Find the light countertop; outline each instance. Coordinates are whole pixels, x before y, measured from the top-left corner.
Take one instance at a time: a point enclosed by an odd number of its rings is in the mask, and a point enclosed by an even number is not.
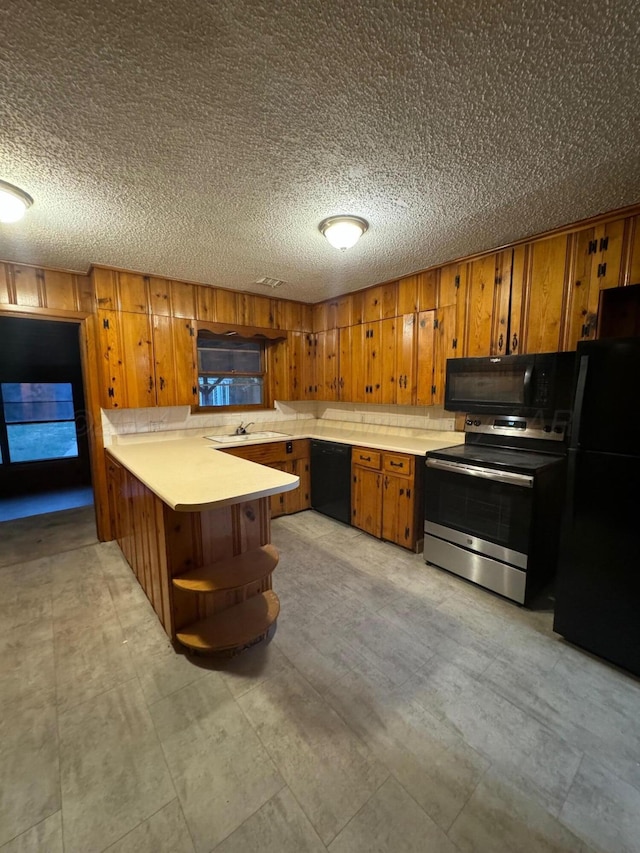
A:
[[[196,512],[268,496],[295,489],[299,483],[298,477],[221,452],[209,441],[201,437],[174,440],[156,441],[110,446],[107,451],[165,503],[175,511]]]

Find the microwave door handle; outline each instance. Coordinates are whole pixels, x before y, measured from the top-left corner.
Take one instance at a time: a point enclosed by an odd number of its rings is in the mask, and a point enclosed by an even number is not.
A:
[[[576,450],[579,449],[580,432],[584,399],[585,393],[589,356],[581,356],[574,403],[574,408],[571,425],[570,449]]]
[[[529,406],[531,405],[532,389],[532,385],[533,367],[530,363],[525,369],[523,386],[524,394],[524,399],[525,405]]]

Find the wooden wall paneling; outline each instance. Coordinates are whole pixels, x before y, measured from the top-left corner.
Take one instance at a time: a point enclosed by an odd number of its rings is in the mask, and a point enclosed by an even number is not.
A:
[[[195,285],[187,283],[172,280],[170,283],[171,299],[171,312],[173,317],[187,319],[195,319],[196,315],[196,306]]]
[[[117,272],[118,294],[118,301],[117,306],[119,310],[124,312],[145,314],[149,313],[148,276],[124,272]]]
[[[167,279],[156,277],[148,277],[148,289],[150,310],[151,314],[158,316],[171,316],[171,284]]]
[[[302,331],[312,331],[313,325],[312,306],[309,304],[303,304],[301,309],[302,317]]]
[[[254,310],[253,297],[247,293],[238,292],[236,296],[237,304],[237,309],[238,323],[241,325],[257,325],[254,321]]]
[[[9,265],[10,273],[13,280],[13,286],[15,297],[15,304],[20,306],[31,307],[45,307],[43,290],[44,284],[44,279],[43,272],[35,267],[18,265]]]
[[[436,320],[436,310],[419,312],[418,316],[416,342],[417,350],[416,395],[416,404],[420,406],[428,406],[432,404],[433,400],[434,373],[435,333],[434,325]]]
[[[622,284],[626,286],[640,283],[640,215],[629,217],[626,224],[625,258]]]
[[[165,530],[164,502],[154,495],[153,506],[153,518],[152,523],[155,542],[153,550],[156,556],[155,568],[159,576],[162,599],[162,615],[157,614],[165,630],[169,636],[173,637],[172,592],[172,585],[168,567]]]
[[[78,310],[84,313],[91,313],[95,311],[96,305],[93,281],[90,275],[76,275],[78,299]]]
[[[397,302],[397,311],[399,316],[415,313],[419,310],[419,273],[414,275],[406,276],[400,279],[398,283]]]
[[[215,322],[229,323],[238,324],[238,301],[236,292],[222,289],[215,289]]]
[[[74,311],[80,310],[77,278],[73,274],[52,270],[42,270],[44,282],[43,290],[44,300],[43,307]]]
[[[117,282],[117,273],[113,270],[97,267],[92,267],[90,274],[93,282],[96,304],[99,309],[116,311],[118,307]]]
[[[435,309],[437,306],[438,292],[438,288],[440,276],[440,269],[433,269],[421,273],[417,276],[418,294],[418,310],[422,311]]]
[[[358,325],[364,323],[365,311],[365,300],[367,291],[362,290],[351,293],[351,301],[352,325]]]
[[[256,499],[233,505],[235,553],[240,553],[260,547],[270,541],[270,527],[268,503],[267,499]]]
[[[302,331],[304,326],[303,321],[303,308],[302,304],[289,300],[280,300],[280,328],[290,331]]]
[[[383,320],[393,318],[397,316],[398,289],[398,284],[397,280],[392,282],[388,282],[381,286],[382,291],[381,300],[382,304],[381,317]]]
[[[344,328],[352,325],[352,303],[351,294],[346,294],[336,298],[334,301],[336,303],[335,310],[335,322],[338,328]]]
[[[565,234],[548,239],[530,243],[529,263],[525,281],[525,334],[524,347],[520,350],[529,353],[559,351],[563,339],[565,295],[569,253],[569,236]]]
[[[172,638],[175,639],[175,632],[206,615],[198,596],[183,591],[173,586],[170,579],[191,569],[203,565],[202,548],[202,524],[207,522],[208,513],[176,512],[163,503],[163,514],[167,561],[167,572],[169,580],[169,594],[171,598],[173,622],[172,629]]]
[[[417,388],[416,360],[417,342],[417,315],[413,313],[407,313],[397,318],[395,339],[396,349],[396,395],[395,402],[400,405],[411,405],[415,403]]]
[[[215,288],[203,285],[199,285],[195,287],[196,307],[196,319],[205,321],[216,322]]]
[[[126,391],[126,406],[130,408],[138,408],[156,405],[156,398],[154,372],[152,334],[150,317],[144,314],[120,312],[114,320],[119,324]]]
[[[329,319],[330,312],[328,302],[320,302],[322,303],[317,303],[312,306],[312,324],[313,332],[323,331],[331,327]]]
[[[401,325],[401,318],[393,318],[383,319],[380,324],[380,349],[381,379],[380,402],[384,404],[392,404],[396,403],[397,383],[397,371],[396,354],[398,330]]]
[[[254,295],[251,298],[253,309],[253,325],[260,327],[271,328],[277,328],[276,319],[276,309],[275,311],[276,300],[266,297]]]
[[[383,303],[383,284],[378,286],[369,288],[363,291],[363,310],[362,321],[365,323],[372,323],[382,319]]]

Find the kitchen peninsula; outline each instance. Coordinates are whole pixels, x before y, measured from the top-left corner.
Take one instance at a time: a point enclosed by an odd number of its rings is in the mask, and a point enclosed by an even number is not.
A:
[[[279,600],[271,588],[271,575],[279,557],[270,542],[269,496],[297,488],[299,480],[296,476],[228,455],[215,449],[200,437],[112,446],[106,450],[110,509],[118,544],[149,599],[168,636],[193,650],[203,653],[238,651],[264,637],[279,615]]]

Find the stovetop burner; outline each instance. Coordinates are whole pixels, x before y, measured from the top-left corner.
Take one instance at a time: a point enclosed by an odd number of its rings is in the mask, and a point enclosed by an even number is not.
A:
[[[556,454],[548,454],[524,450],[474,444],[463,444],[428,452],[428,457],[480,465],[491,469],[512,471],[516,473],[531,474],[562,461],[563,457]]]

